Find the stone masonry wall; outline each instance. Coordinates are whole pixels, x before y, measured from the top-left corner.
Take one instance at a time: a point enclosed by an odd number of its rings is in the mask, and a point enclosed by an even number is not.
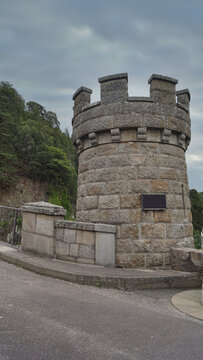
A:
[[[74,262],[86,264],[92,264],[108,266],[115,266],[115,239],[116,227],[111,225],[65,221],[55,221],[55,255],[57,259]]]
[[[99,79],[101,86],[101,102],[90,104],[90,98],[91,90],[83,87],[77,90],[73,98],[75,102],[73,124],[73,138],[79,154],[79,167],[77,213],[77,221],[113,224],[117,225],[116,246],[116,265],[124,267],[162,267],[170,265],[170,247],[189,247],[193,244],[191,216],[185,152],[190,141],[190,126],[189,105],[190,95],[187,89],[175,92],[175,87],[177,80],[159,75],[154,75],[149,79],[150,87],[150,98],[129,97],[127,91],[127,74],[119,74]],[[160,211],[142,211],[141,194],[166,194],[166,210]]]

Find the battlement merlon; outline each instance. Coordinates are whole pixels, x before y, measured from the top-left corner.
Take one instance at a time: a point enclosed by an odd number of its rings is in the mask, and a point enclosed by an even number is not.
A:
[[[154,101],[159,103],[162,104],[175,105],[176,103],[176,85],[178,82],[178,80],[170,77],[157,74],[152,74],[152,75],[148,81],[150,85],[150,95],[154,100]]]
[[[118,73],[120,74],[116,74],[99,78],[98,81],[100,83],[101,99],[101,103],[104,104],[112,103],[117,102],[122,102],[127,101],[128,97],[128,74],[126,73]]]
[[[81,112],[83,107],[89,105],[91,100],[91,98],[92,90],[83,86],[82,86],[78,89],[77,89],[73,96],[74,106],[73,108],[74,112],[74,116]]]

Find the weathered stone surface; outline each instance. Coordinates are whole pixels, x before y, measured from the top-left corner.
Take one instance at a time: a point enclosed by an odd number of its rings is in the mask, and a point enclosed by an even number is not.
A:
[[[119,208],[119,196],[117,195],[100,195],[99,198],[99,208],[102,209],[115,209]]]
[[[77,244],[70,244],[70,256],[74,257],[78,257],[79,251],[79,245]]]
[[[116,180],[117,178],[117,172],[118,172],[116,168],[107,168],[103,169],[99,169],[95,170],[95,181],[101,182],[105,181],[109,181]]]
[[[134,210],[132,209],[130,210],[129,219],[129,223],[134,223],[138,224],[145,223],[153,223],[153,211],[143,211],[143,210],[139,208]]]
[[[165,167],[160,167],[159,170],[159,175],[161,179],[167,179],[176,180],[177,178],[177,174],[176,170],[168,167],[169,168]]]
[[[129,162],[131,166],[145,165],[146,164],[146,160],[147,158],[146,154],[138,154],[134,153],[136,154],[130,154],[129,157]]]
[[[200,250],[190,248],[186,248],[182,247],[184,248],[171,248],[171,263],[172,267],[174,270],[187,271],[201,271],[202,273],[203,267],[203,260],[202,251]]]
[[[78,257],[76,261],[78,263],[87,264],[94,265],[95,263],[94,259],[90,259]]]
[[[118,169],[118,176],[120,180],[127,180],[136,179],[137,175],[137,169],[135,167],[131,166],[127,166],[119,168]]]
[[[151,246],[151,240],[137,240],[133,242],[133,252],[136,253],[147,253],[152,251]]]
[[[137,267],[144,267],[145,265],[145,254],[127,254],[123,253],[125,254],[117,254],[116,257],[116,265],[119,267],[128,267],[132,268]]]
[[[84,258],[93,259],[94,261],[95,255],[94,246],[87,245],[81,244],[79,247],[79,256],[80,258]]]
[[[159,254],[160,253],[156,254],[147,254],[146,257],[146,267],[159,267],[163,265],[163,254]]]
[[[86,210],[95,209],[98,207],[98,196],[87,196],[82,199],[82,207],[81,205],[82,210]]]
[[[149,186],[150,192],[155,193],[167,193],[168,191],[168,181],[166,180],[150,180],[149,182]]]
[[[128,187],[128,192],[131,193],[147,193],[149,190],[149,183],[148,179],[142,180],[138,179],[140,180],[132,181],[131,181],[127,183]]]
[[[100,157],[92,159],[90,163],[91,163],[91,169],[105,168],[107,165],[107,157]]]
[[[65,229],[64,232],[64,242],[71,243],[75,243],[76,241],[76,230],[69,229]]]
[[[95,261],[97,265],[108,266],[115,266],[115,236],[114,234],[102,233],[97,233],[96,236],[95,256]]]
[[[177,245],[177,239],[167,239],[163,241],[164,240],[158,240],[154,239],[151,244],[151,251],[154,253],[170,253],[171,246],[172,247],[173,247]]]
[[[114,167],[127,166],[128,164],[128,158],[127,154],[119,154],[117,155],[113,155],[108,157],[108,167]]]
[[[105,188],[103,192],[105,194],[110,194],[115,195],[113,194],[127,193],[128,191],[128,183],[125,183],[127,182],[123,180],[119,180],[117,181],[111,181],[107,182]],[[119,175],[120,173],[120,168],[119,170]],[[122,169],[124,169],[123,167]]]
[[[86,187],[86,191],[87,191],[86,195],[90,196],[94,195],[98,195],[104,193],[105,189],[105,182],[100,182],[102,183],[97,183],[87,184]]]
[[[158,171],[158,167],[156,166],[140,166],[138,169],[138,178],[141,179],[155,179],[157,176]]]
[[[36,226],[35,231],[36,233],[45,235],[49,236],[53,236],[54,234],[54,217],[52,216],[41,214],[37,214],[36,217]]]
[[[133,242],[131,238],[129,239],[130,238],[124,239],[118,238],[116,244],[116,249],[117,253],[131,253],[133,250]]]
[[[69,244],[68,243],[60,242],[62,241],[57,241],[55,244],[55,250],[56,258],[58,258],[62,260],[67,260],[70,254],[69,248]]]
[[[22,230],[24,230],[30,232],[35,232],[36,218],[36,214],[32,213],[25,212],[23,213],[23,217]]]
[[[21,209],[24,212],[36,213],[39,214],[64,216],[66,214],[66,210],[62,207],[57,205],[51,204],[47,202],[41,201],[42,202],[27,203],[22,206]]]
[[[22,250],[26,251],[30,251],[34,253],[36,253],[40,255],[44,255],[49,257],[53,257],[54,251],[54,238],[43,235],[36,234],[24,231],[22,231],[22,237],[21,246]]]
[[[56,242],[60,241],[63,242],[64,240],[64,229],[62,228],[56,228],[55,231],[55,238]]]
[[[98,221],[99,223],[102,222],[108,224],[115,224],[128,223],[129,221],[129,214],[130,216],[129,210],[115,210],[111,209],[107,210],[108,209],[104,210],[100,209],[102,210],[91,210],[89,215],[92,221],[97,223]]]
[[[121,238],[125,238],[138,239],[139,234],[138,231],[138,226],[135,224],[122,224],[121,227]]]
[[[155,223],[171,223],[171,211],[169,210],[165,210],[163,211],[153,211],[153,219]]]
[[[120,197],[120,208],[131,208],[140,207],[140,195],[136,194],[121,194]]]
[[[167,224],[166,227],[166,236],[169,238],[173,238],[173,239],[185,237],[185,225],[183,224]]]
[[[77,230],[77,234],[76,243],[80,244],[93,245],[95,244],[95,235],[93,231],[92,232],[90,231],[81,230]]]
[[[161,223],[156,223],[158,224],[141,224],[141,235],[143,239],[164,239],[165,237],[165,224]]]

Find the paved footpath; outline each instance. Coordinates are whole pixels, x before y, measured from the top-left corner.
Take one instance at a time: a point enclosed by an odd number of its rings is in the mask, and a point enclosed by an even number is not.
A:
[[[170,302],[171,297],[181,289],[137,290],[130,292],[80,285],[39,275],[0,260],[0,360],[151,360],[202,360],[203,348],[202,338],[203,334],[203,322],[178,311]]]
[[[130,291],[138,289],[172,288],[193,288],[200,287],[201,283],[200,276],[196,273],[192,273],[169,270],[157,270],[125,269],[111,268],[100,266],[70,263],[58,260],[49,259],[24,252],[0,243],[0,259],[1,259],[40,274],[80,284],[89,285],[93,285],[99,287],[113,288]]]

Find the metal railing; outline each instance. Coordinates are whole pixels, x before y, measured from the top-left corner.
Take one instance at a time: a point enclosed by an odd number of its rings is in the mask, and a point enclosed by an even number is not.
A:
[[[0,205],[0,241],[4,242],[10,245],[14,246],[20,245],[21,241],[22,218],[22,211],[18,208],[3,206]]]

